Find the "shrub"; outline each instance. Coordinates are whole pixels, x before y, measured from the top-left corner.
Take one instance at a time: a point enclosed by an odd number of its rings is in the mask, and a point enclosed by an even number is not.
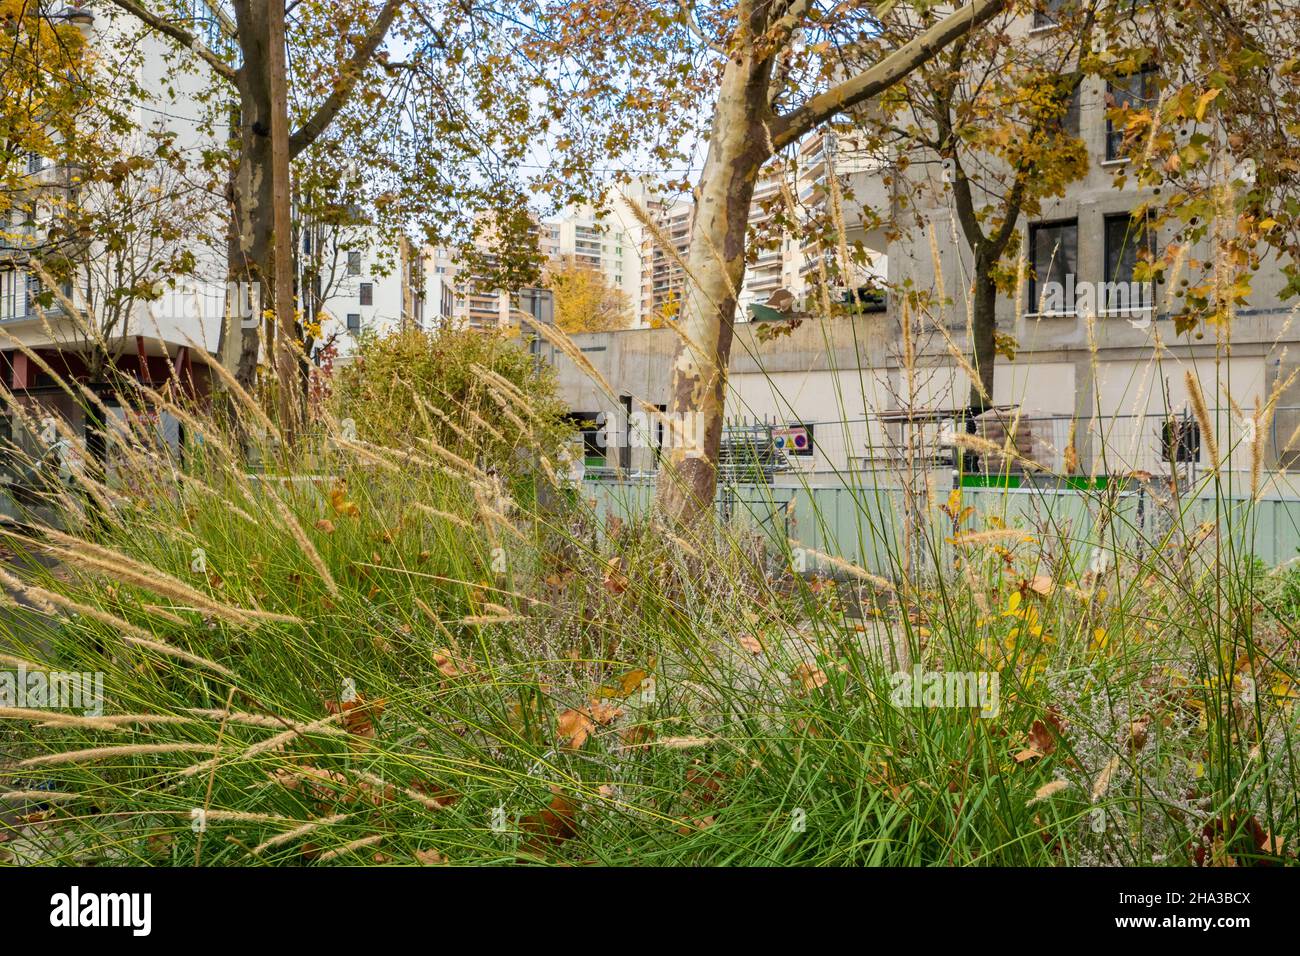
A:
[[[338,369],[329,408],[338,420],[353,419],[361,440],[392,447],[417,447],[430,440],[485,469],[509,465],[526,445],[547,454],[558,448],[565,431],[562,420],[565,408],[556,395],[553,367],[540,364],[506,334],[444,328],[431,331],[410,328],[384,336],[366,335],[360,339],[354,360]]]

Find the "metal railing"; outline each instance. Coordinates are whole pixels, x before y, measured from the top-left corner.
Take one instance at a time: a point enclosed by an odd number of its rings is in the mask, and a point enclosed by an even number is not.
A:
[[[1188,410],[1085,416],[1027,414],[1007,406],[968,420],[963,410],[885,411],[856,418],[815,420],[734,418],[728,424],[784,428],[797,426],[808,430],[810,442],[798,455],[787,452],[787,479],[815,477],[861,481],[861,476],[891,472],[961,467],[964,471],[986,475],[1126,476],[1136,474],[1197,476],[1211,467],[1211,443],[1200,422]],[[1259,468],[1266,473],[1300,473],[1300,405],[1278,406],[1261,436],[1255,437],[1256,424],[1229,408],[1213,409],[1209,416],[1221,471],[1250,473],[1257,455]],[[657,456],[636,457],[628,471],[652,473],[657,469]],[[981,454],[970,446],[986,447],[989,441],[1010,454]],[[626,477],[615,465],[617,454],[611,454],[608,477]],[[960,434],[971,434],[975,440],[963,443]]]

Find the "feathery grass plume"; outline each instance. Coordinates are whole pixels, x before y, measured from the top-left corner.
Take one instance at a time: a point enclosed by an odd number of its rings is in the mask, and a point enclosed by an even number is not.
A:
[[[671,330],[693,352],[698,356],[707,354],[707,350],[686,330],[681,321],[673,317],[667,316],[661,318],[663,326]]]
[[[943,323],[936,323],[934,327],[940,334],[950,355],[956,364],[965,372],[983,400],[990,403],[992,399],[984,386],[981,378],[976,370],[958,347]]]
[[[103,718],[86,717],[72,713],[41,709],[5,706],[0,708],[0,720],[6,720],[35,722],[50,725],[62,725],[84,727],[93,727],[98,725],[92,722]]]
[[[1252,448],[1252,462],[1259,461],[1261,468],[1264,455],[1264,444],[1272,426],[1273,420],[1281,398],[1300,375],[1300,367],[1294,370],[1284,379],[1280,378],[1276,381],[1262,410],[1256,407],[1255,438],[1254,444],[1259,448]],[[1279,480],[1275,473],[1269,480],[1261,485],[1256,477],[1252,479],[1253,497],[1257,500],[1267,486]],[[1281,459],[1286,448],[1276,450],[1277,459]],[[1300,433],[1300,425],[1296,430]]]
[[[852,287],[852,264],[848,250],[847,233],[843,205],[843,195],[838,173],[834,169],[835,155],[833,151],[827,158],[829,169],[827,178],[830,185],[830,194],[833,225],[837,236],[837,252],[842,283],[847,288]]]
[[[670,541],[680,549],[691,556],[697,558],[701,557],[701,552],[682,537],[677,534],[663,522],[656,520],[654,523],[655,530],[666,537]],[[681,530],[691,533],[688,529],[684,529]]]
[[[206,349],[196,344],[191,340],[187,340],[191,353],[201,359],[207,366],[236,397],[239,404],[255,419],[271,440],[277,443],[281,441],[280,433],[260,406],[218,359],[209,355]]]
[[[872,584],[882,590],[895,591],[896,587],[893,582],[870,572],[853,563],[805,545],[794,539],[788,539],[791,546],[802,550],[831,566],[846,572],[854,577]]]
[[[236,754],[231,754],[227,763],[241,762],[271,751],[278,750],[296,738],[318,732],[341,719],[343,715],[341,711],[305,725],[300,724],[291,726],[288,730],[258,743]],[[180,771],[180,777],[190,777],[211,769],[223,761],[218,757],[211,760],[192,765]]]
[[[0,579],[7,587],[24,595],[38,607],[53,615],[57,607],[91,619],[115,629],[123,642],[189,663],[215,672],[233,681],[237,676],[226,667],[199,656],[159,641],[146,632],[127,621],[99,608],[84,604],[60,594],[23,582],[0,569]],[[13,606],[18,605],[5,595],[1,600]]]
[[[36,529],[46,540],[36,540],[0,526],[0,535],[21,541],[60,558],[70,565],[117,576],[122,582],[143,588],[183,604],[192,606],[230,623],[245,627],[254,626],[257,622],[300,623],[299,618],[259,610],[239,608],[216,601],[205,594],[153,566],[141,564],[113,550],[64,534],[46,526],[41,526]]]
[[[215,721],[260,728],[303,731],[310,726],[279,717],[218,709],[186,708],[184,712]],[[313,727],[311,731],[328,735],[345,736],[347,731],[333,726]]]
[[[178,614],[174,613],[166,607],[162,605],[150,603],[142,603],[141,607],[149,612],[150,617],[160,619],[181,627],[188,627],[190,623]]]
[[[1199,382],[1191,369],[1185,372],[1185,383],[1194,414],[1201,428],[1202,436],[1210,461],[1211,470],[1216,474],[1220,468],[1219,450],[1211,418],[1209,414]]]
[[[697,293],[705,288],[688,263],[677,250],[675,245],[638,199],[624,196],[624,200],[633,215],[651,236],[655,243],[682,269],[685,276]],[[710,302],[710,306],[716,308],[720,303]],[[736,294],[733,289],[732,296]]]
[[[520,434],[520,439],[530,434],[532,428],[516,414],[508,397],[498,393],[497,389],[487,388],[487,395],[500,409],[502,413],[516,428]]]
[[[111,523],[116,523],[117,517],[107,486],[91,477],[84,468],[68,467],[70,479],[85,492],[96,504],[101,520]],[[57,432],[83,461],[88,457],[84,439],[74,433],[69,423],[60,415],[53,415],[52,419]],[[64,504],[67,511],[75,514],[80,510],[76,501],[70,496],[71,489],[60,487],[56,498]]]
[[[1251,420],[1254,427],[1250,449],[1251,455],[1250,475],[1251,479],[1251,500],[1258,500],[1260,492],[1260,481],[1263,457],[1263,450],[1265,427],[1264,419],[1265,411],[1260,398],[1256,395],[1254,412]]]
[[[452,513],[437,509],[418,501],[414,501],[410,503],[418,510],[424,513],[449,522],[470,531],[476,530],[474,525],[463,518]]]
[[[1067,444],[1063,454],[1063,472],[1067,475],[1072,475],[1078,471],[1079,463],[1079,457],[1077,447],[1077,418],[1072,417],[1070,423]]]
[[[419,443],[444,461],[447,465],[460,472],[460,476],[476,483],[490,482],[490,476],[479,467],[441,445],[431,438],[424,436],[418,436]]]
[[[393,791],[401,793],[428,809],[439,811],[447,809],[447,804],[409,787],[393,784],[374,774],[363,771],[353,771],[356,778],[376,789],[379,793],[384,794]]]
[[[1140,165],[1148,165],[1155,147],[1155,141],[1159,132],[1163,127],[1158,120],[1150,124],[1150,129],[1141,158]],[[1152,112],[1153,117],[1159,118],[1172,88],[1172,84],[1162,84]]]
[[[268,839],[252,849],[251,853],[256,856],[267,850],[284,844],[315,831],[321,828],[335,824],[349,818],[350,814],[344,813],[306,822],[298,827]]]
[[[288,506],[275,491],[270,491],[267,496],[272,499],[285,525],[301,551],[307,558],[331,595],[335,597],[339,596],[339,588],[327,566]]]
[[[477,413],[468,401],[458,401],[444,390],[440,390],[441,395],[451,405],[455,406],[468,421],[466,440],[469,446],[478,446],[481,442],[481,436],[475,433],[474,428],[482,435],[490,435],[504,441],[497,428]]]
[[[1018,327],[1024,318],[1025,288],[1027,281],[1027,261],[1025,244],[1021,243],[1019,251],[1016,269],[1016,280],[1014,304],[1015,313],[1014,318],[1015,325]]]
[[[994,456],[1004,456],[1026,461],[1028,459],[1022,459],[1015,450],[1008,445],[1001,445],[980,436],[962,432],[955,432],[946,436],[946,440],[952,444],[975,452],[981,455]]]
[[[318,858],[318,862],[327,862],[379,843],[384,839],[384,834],[376,834],[371,836],[360,838],[333,849],[322,852]]]
[[[996,529],[975,532],[966,532],[955,535],[952,539],[952,543],[959,546],[976,546],[997,543],[1004,541],[1012,541],[1020,543],[1033,543],[1038,540],[1038,536],[1033,532],[1016,528]]]
[[[475,374],[498,387],[515,402],[522,412],[529,414],[534,414],[535,410],[529,398],[511,381],[492,369],[473,363],[470,368]]]
[[[294,818],[269,814],[241,811],[205,809],[204,815],[208,821],[238,823],[258,823],[281,824],[298,821]],[[176,814],[188,817],[192,815],[193,810],[177,810]]]
[[[907,299],[903,296],[900,312],[900,328],[902,339],[902,366],[905,374],[907,386],[907,400],[910,405],[911,397],[915,394],[914,379],[916,367],[916,357],[913,325],[910,305]]]
[[[0,800],[16,804],[26,802],[59,802],[85,799],[85,794],[72,793],[47,790],[21,790],[15,791],[0,792]]]
[[[391,461],[386,457],[371,450],[368,444],[344,438],[340,436],[336,436],[331,439],[337,447],[351,452],[359,458],[384,470],[391,474],[402,475],[401,466]]]
[[[537,331],[539,335],[564,354],[569,359],[617,405],[618,393],[613,387],[586,357],[568,335],[556,326],[547,325],[536,320],[529,316],[521,316],[521,321],[525,321]]]
[[[927,230],[927,236],[934,265],[933,273],[939,307],[942,310],[947,299],[942,266],[942,262],[937,241],[937,235],[933,223],[929,223]],[[938,318],[935,324],[941,327],[944,323]]]
[[[417,407],[434,416],[443,423],[458,437],[468,445],[475,444],[474,438],[442,410],[433,405],[422,396],[416,395]]]
[[[532,418],[536,413],[528,400],[515,386],[502,376],[474,363],[470,369],[486,386],[486,394],[500,408],[502,412],[520,433],[519,438],[532,435],[533,426],[525,422],[515,410],[517,406]],[[504,443],[504,436],[498,438]]]
[[[135,714],[91,716],[61,715],[61,719],[52,721],[47,719],[41,726],[54,728],[73,727],[84,729],[113,731],[158,726],[168,726],[194,724],[195,720],[172,714]]]
[[[27,659],[7,654],[0,653],[0,664],[4,664],[10,667],[27,669],[32,670],[39,670],[45,666],[38,663]]]
[[[15,766],[24,767],[66,765],[121,757],[175,753],[213,753],[218,749],[212,744],[186,743],[161,743],[159,744],[137,744],[100,747],[32,757],[19,761]]]
[[[250,525],[257,523],[257,519],[234,503],[222,492],[212,487],[194,475],[184,470],[177,470],[175,477],[177,482],[200,491],[204,496],[219,501],[224,508]]]
[[[1099,365],[1099,345],[1097,335],[1097,322],[1095,316],[1086,315],[1084,319],[1084,326],[1089,358],[1089,371],[1092,381],[1098,381]],[[1102,445],[1102,454],[1093,453],[1090,479],[1095,481],[1101,469],[1104,465],[1105,453],[1105,441]],[[1096,430],[1095,423],[1090,427],[1089,433],[1094,434]],[[1159,352],[1157,347],[1157,357]]]
[[[166,398],[156,390],[142,382],[137,387],[140,392],[153,400],[160,410],[165,410],[176,417],[196,436],[201,436],[205,446],[211,445],[224,461],[236,467],[239,457],[216,429],[206,424],[197,417]]]

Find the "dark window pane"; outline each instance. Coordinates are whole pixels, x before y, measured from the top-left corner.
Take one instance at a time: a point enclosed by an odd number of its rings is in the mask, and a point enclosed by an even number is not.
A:
[[[1072,93],[1063,122],[1064,131],[1072,137],[1076,138],[1080,137],[1081,120],[1080,87],[1076,86]]]
[[[359,296],[361,305],[366,306],[373,305],[373,283],[366,282],[360,284],[360,289]]]
[[[1077,258],[1078,236],[1077,221],[1072,220],[1064,222],[1030,225],[1030,267],[1032,272],[1029,284],[1030,301],[1028,309],[1032,312],[1057,313],[1072,313],[1075,308],[1075,285],[1077,277]]]
[[[1150,282],[1136,283],[1134,276],[1135,268],[1140,258],[1147,258],[1154,253],[1154,231],[1149,224],[1135,221],[1127,214],[1105,217],[1105,284],[1100,304],[1104,310],[1119,312],[1129,310],[1149,308],[1153,305],[1153,291]]]
[[[1107,110],[1127,108],[1137,110],[1154,104],[1156,72],[1153,66],[1107,83],[1106,104]],[[1107,121],[1107,134],[1106,155],[1107,161],[1121,158],[1124,130],[1122,126],[1117,127],[1108,116]]]
[[[360,251],[348,252],[347,265],[347,272],[349,276],[359,276],[361,273],[362,260]]]
[[[1071,0],[1039,0],[1035,10],[1033,24],[1035,28],[1055,25],[1058,21],[1060,12],[1073,2]]]
[[[354,334],[359,333],[361,326],[361,318],[360,314],[353,313],[349,313],[346,318],[348,331]]]

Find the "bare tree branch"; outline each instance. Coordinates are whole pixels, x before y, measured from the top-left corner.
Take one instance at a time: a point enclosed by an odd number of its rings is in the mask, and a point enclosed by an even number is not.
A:
[[[710,49],[723,56],[727,56],[727,50],[722,46],[709,39],[703,31],[697,20],[692,0],[677,0],[684,21],[689,31],[693,35]]]
[[[778,152],[835,115],[880,93],[935,56],[956,38],[984,24],[1002,10],[1006,0],[973,0],[901,47],[869,69],[814,97],[794,111],[778,118],[773,127],[773,145]]]
[[[368,63],[384,40],[395,17],[404,0],[387,0],[371,28],[354,51],[352,58],[341,69],[341,80],[330,95],[290,138],[290,157],[296,156],[313,143],[329,125],[347,102],[360,79]]]
[[[222,60],[202,43],[196,36],[146,9],[136,0],[110,0],[114,5],[129,13],[154,30],[171,38],[192,51],[209,65],[216,73],[232,83],[236,80],[236,70]]]

